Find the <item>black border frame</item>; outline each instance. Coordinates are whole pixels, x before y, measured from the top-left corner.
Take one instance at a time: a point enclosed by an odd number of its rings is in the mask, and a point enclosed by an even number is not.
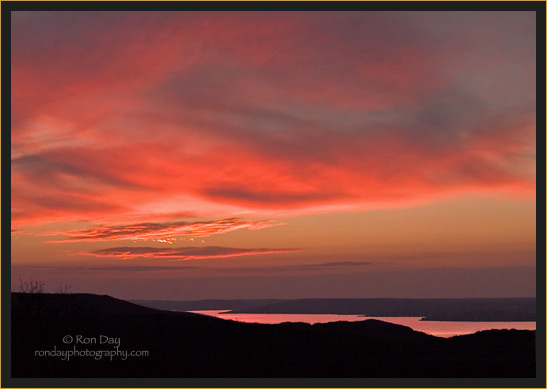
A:
[[[1,156],[3,189],[1,201],[2,211],[2,243],[1,280],[2,340],[1,387],[132,387],[136,388],[191,387],[199,388],[214,387],[265,387],[313,387],[318,388],[385,387],[482,387],[515,388],[546,387],[546,267],[545,226],[546,172],[544,163],[537,165],[536,204],[536,302],[537,306],[536,355],[536,378],[530,378],[363,378],[144,378],[12,378],[10,354],[11,348],[11,259],[11,248],[9,231],[11,231],[11,191],[7,192],[6,187],[11,188],[11,20],[11,11],[70,11],[122,11],[126,10],[145,11],[159,10],[168,11],[242,11],[261,10],[294,11],[342,11],[346,10],[367,11],[536,11],[536,144],[541,145],[539,151],[540,160],[545,162],[546,122],[546,91],[545,73],[541,70],[546,69],[545,41],[546,3],[542,1],[319,1],[312,2],[297,1],[132,1],[1,1],[1,47],[2,59],[1,78],[3,82],[1,94],[2,100],[2,152]]]

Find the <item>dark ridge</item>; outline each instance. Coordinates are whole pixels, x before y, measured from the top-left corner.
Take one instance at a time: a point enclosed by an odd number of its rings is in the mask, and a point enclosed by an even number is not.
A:
[[[27,313],[30,308],[47,313],[54,312],[59,315],[71,315],[77,313],[88,315],[155,315],[161,312],[160,310],[142,306],[126,301],[117,299],[107,295],[99,295],[82,293],[68,294],[41,294],[11,293],[12,299],[12,313]]]
[[[535,331],[485,331],[476,334],[446,339],[423,334],[406,327],[376,320],[364,320],[360,322],[338,322],[322,324],[286,323],[273,325],[242,323],[195,314],[155,310],[105,296],[86,294],[26,294],[12,293],[12,374],[13,378],[50,377],[237,377],[306,377],[390,377],[535,377]],[[118,354],[111,357],[73,356],[68,360],[62,360],[63,353],[76,350],[80,352],[116,351],[113,345],[101,341],[103,337],[120,339],[118,352],[147,351],[148,356],[128,356],[124,359]],[[78,343],[78,337],[96,341]]]

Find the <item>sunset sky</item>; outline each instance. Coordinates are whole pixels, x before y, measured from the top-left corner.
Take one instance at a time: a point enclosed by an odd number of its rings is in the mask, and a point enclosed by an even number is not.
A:
[[[536,223],[536,21],[534,12],[12,12],[11,207],[12,281],[16,290],[19,278],[44,280],[48,292],[61,282],[71,285],[70,291],[109,294],[115,297],[184,300],[206,298],[391,297],[535,297]]]

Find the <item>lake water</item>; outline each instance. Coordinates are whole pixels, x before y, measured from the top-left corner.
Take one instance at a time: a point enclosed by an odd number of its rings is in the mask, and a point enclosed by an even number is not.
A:
[[[471,334],[479,331],[493,329],[505,329],[536,330],[536,322],[467,322],[445,321],[421,321],[421,317],[366,317],[359,315],[315,314],[269,314],[239,313],[227,313],[230,311],[220,310],[202,310],[191,312],[217,317],[223,319],[251,323],[274,324],[286,322],[303,322],[312,324],[339,321],[362,321],[368,319],[375,319],[406,326],[421,332],[440,337],[449,337],[458,335]]]

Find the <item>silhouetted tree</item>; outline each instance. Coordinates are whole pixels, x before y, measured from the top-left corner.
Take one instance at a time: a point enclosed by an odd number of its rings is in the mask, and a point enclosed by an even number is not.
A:
[[[72,287],[66,283],[60,282],[58,286],[55,289],[55,293],[62,294],[67,294],[69,289]]]
[[[28,281],[24,281],[20,276],[19,278],[19,287],[18,291],[22,293],[33,293],[31,294],[39,293],[43,293],[44,291],[45,283],[39,280],[35,280],[29,279]]]

